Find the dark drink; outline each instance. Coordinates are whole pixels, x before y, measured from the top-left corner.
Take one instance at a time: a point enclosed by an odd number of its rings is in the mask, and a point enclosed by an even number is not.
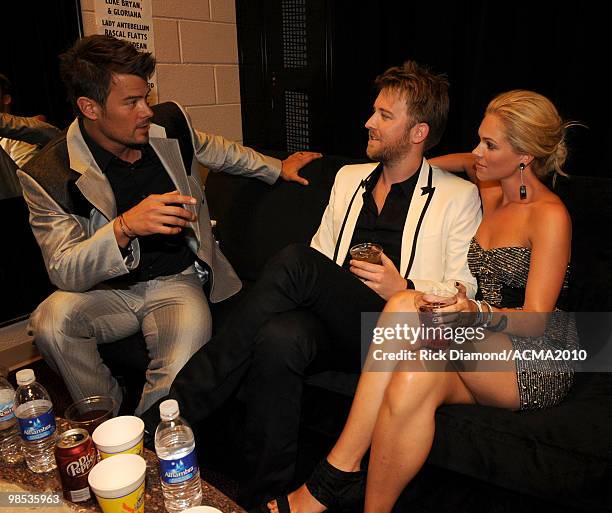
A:
[[[64,416],[68,421],[72,428],[81,428],[87,430],[91,435],[96,428],[105,421],[112,418],[115,404],[114,400],[110,397],[104,396],[91,396],[80,400],[70,405],[65,411]]]
[[[93,410],[81,412],[76,413],[73,417],[74,421],[79,422],[87,422],[96,420],[108,415],[108,410],[96,409],[98,410]]]
[[[383,251],[382,247],[376,244],[372,243],[365,243],[359,244],[350,248],[351,259],[358,260],[381,265],[381,255]]]
[[[55,456],[61,479],[64,497],[71,502],[82,502],[91,499],[91,492],[88,483],[88,474],[97,461],[97,455],[95,447],[91,438],[86,430],[78,428],[66,431],[58,437],[55,448]]]

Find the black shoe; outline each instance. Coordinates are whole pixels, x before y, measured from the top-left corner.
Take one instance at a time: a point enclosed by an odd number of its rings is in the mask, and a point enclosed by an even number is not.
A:
[[[146,428],[144,431],[143,442],[143,444],[145,448],[155,452],[155,447],[154,432],[149,432]]]
[[[310,478],[306,481],[305,485],[311,495],[327,509],[337,511],[353,508],[363,503],[365,496],[365,482],[366,472],[362,470],[354,472],[347,472],[337,469],[324,458],[315,468]],[[287,496],[283,495],[275,499],[279,513],[291,513]],[[266,503],[257,509],[248,511],[250,513],[269,513]]]
[[[139,416],[145,424],[144,431],[144,437],[143,441],[144,447],[155,452],[154,442],[154,438],[157,425],[160,421],[159,412],[159,405],[160,401],[158,401]]]
[[[276,500],[277,508],[280,513],[291,513],[287,494],[271,500]],[[247,513],[270,513],[267,502],[254,509],[250,509]]]
[[[352,472],[347,472],[337,469],[324,458],[315,468],[310,478],[306,481],[305,486],[314,498],[328,509],[339,510],[356,506],[363,502],[365,497],[365,482],[366,472],[363,470]]]
[[[147,434],[150,439],[153,439],[157,426],[160,421],[159,412],[159,401],[158,401],[139,416],[143,421],[145,425],[145,447],[147,444]]]

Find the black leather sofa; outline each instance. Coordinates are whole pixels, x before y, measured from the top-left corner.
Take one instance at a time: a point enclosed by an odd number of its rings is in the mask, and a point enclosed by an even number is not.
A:
[[[600,512],[612,511],[612,373],[576,373],[575,385],[563,403],[553,409],[516,413],[487,407],[462,405],[441,407],[436,416],[436,433],[432,451],[424,468],[405,490],[395,511],[436,512],[512,511]],[[207,180],[206,193],[221,248],[247,286],[255,279],[269,257],[290,242],[308,242],[318,226],[337,170],[351,160],[327,156],[302,170],[311,183],[308,187],[285,183],[268,186],[258,181],[212,173]],[[557,182],[556,189],[569,207],[574,227],[571,290],[571,308],[580,311],[612,311],[612,270],[612,241],[605,235],[612,221],[612,179],[573,177]],[[303,481],[317,460],[324,456],[342,427],[359,376],[330,371],[309,376],[304,398],[297,481]],[[224,470],[232,472],[239,467],[240,404],[238,400],[200,427],[199,446],[204,458],[213,463],[223,462]],[[578,319],[582,345],[595,351],[608,341],[612,332],[606,315],[590,316]],[[115,374],[138,376],[127,384],[132,393],[124,407],[129,409],[138,394],[143,379],[133,372],[134,361],[130,361],[128,370],[114,369]],[[214,319],[218,327],[231,306],[231,302],[212,306]],[[132,357],[140,350],[146,364],[142,344],[136,340],[131,351]],[[107,359],[113,359],[114,344],[103,348]],[[126,349],[123,345],[119,360],[125,363]]]

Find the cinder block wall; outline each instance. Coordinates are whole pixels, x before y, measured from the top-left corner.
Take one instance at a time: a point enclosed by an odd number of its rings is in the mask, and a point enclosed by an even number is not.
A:
[[[186,107],[196,127],[201,130],[222,135],[233,140],[242,141],[237,42],[234,0],[142,0],[152,2],[155,52],[158,64],[157,69],[158,93],[159,101],[175,100]],[[94,0],[81,0],[85,35],[95,34]]]

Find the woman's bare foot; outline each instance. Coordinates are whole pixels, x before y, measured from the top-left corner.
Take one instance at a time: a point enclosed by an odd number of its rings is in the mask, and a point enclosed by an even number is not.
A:
[[[323,505],[312,496],[305,485],[302,486],[288,495],[289,504],[291,513],[322,513],[327,508]],[[271,513],[279,513],[276,502],[275,500],[268,502],[267,506]]]

